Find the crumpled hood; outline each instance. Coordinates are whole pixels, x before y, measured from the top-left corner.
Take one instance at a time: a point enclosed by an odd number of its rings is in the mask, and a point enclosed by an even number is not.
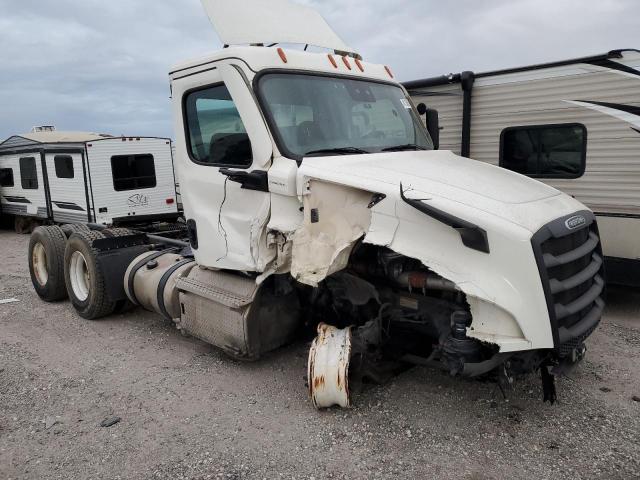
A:
[[[412,198],[441,199],[458,203],[493,214],[533,231],[547,218],[552,219],[573,209],[577,210],[585,208],[577,201],[555,189],[538,181],[496,166],[458,156],[450,151],[406,151],[371,154],[313,157],[304,158],[298,172],[303,176],[386,194],[399,194],[399,184],[410,193]],[[537,218],[531,218],[534,211]]]
[[[450,151],[407,151],[382,153],[377,154],[305,158],[302,165],[317,167],[360,177],[375,181],[380,181],[397,185],[402,181],[405,186],[424,192],[445,197],[464,191],[469,194],[508,203],[525,203],[539,200],[560,194],[557,190],[542,183],[528,178],[505,169],[456,155]]]

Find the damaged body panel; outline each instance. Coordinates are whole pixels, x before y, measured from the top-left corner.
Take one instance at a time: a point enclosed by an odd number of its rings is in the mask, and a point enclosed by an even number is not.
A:
[[[369,156],[308,158],[304,161],[299,174],[311,184],[320,184],[320,180],[331,182],[334,192],[339,178],[346,191],[361,189],[360,211],[370,211],[369,224],[364,230],[364,243],[382,246],[402,255],[419,260],[423,265],[453,283],[467,295],[473,318],[468,335],[497,344],[503,352],[525,349],[553,348],[553,340],[545,298],[530,243],[532,234],[541,226],[560,215],[573,213],[582,206],[579,202],[537,182],[501,169],[460,158],[448,152],[403,152],[397,154],[389,168],[382,168],[380,159]],[[491,251],[487,253],[466,247],[456,230],[420,212],[401,199],[399,187],[402,182],[405,197],[417,199],[480,225],[486,230]],[[460,179],[456,177],[443,179],[441,172],[453,160],[479,168]],[[518,184],[507,193],[501,202],[494,194],[503,175],[510,185]],[[471,176],[483,190],[473,193],[473,203],[458,193],[471,189]],[[386,197],[369,210],[365,205],[374,193],[382,193]],[[334,213],[329,204],[325,210],[320,209],[320,215],[331,218]],[[502,208],[495,213],[489,213],[493,204],[500,204]],[[509,201],[509,210],[504,208],[505,201]],[[332,229],[321,232],[330,236]],[[352,235],[352,245],[359,238]],[[314,197],[313,187],[307,195]]]

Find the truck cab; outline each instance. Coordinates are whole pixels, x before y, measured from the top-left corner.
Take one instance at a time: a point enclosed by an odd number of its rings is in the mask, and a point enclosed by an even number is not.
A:
[[[289,274],[297,284],[323,289],[341,275],[352,275],[377,290],[364,300],[390,305],[405,331],[410,317],[423,319],[434,309],[430,295],[445,303],[445,326],[429,326],[453,372],[480,371],[509,359],[523,368],[545,365],[550,351],[558,358],[578,358],[584,353],[583,340],[593,331],[602,313],[603,272],[595,216],[576,200],[535,180],[436,149],[405,89],[398,83],[389,67],[369,62],[343,43],[318,15],[294,4],[278,12],[278,23],[287,27],[285,36],[267,27],[274,14],[263,7],[233,9],[213,0],[203,2],[226,47],[214,55],[178,65],[170,72],[179,165],[185,211],[196,264],[204,268],[250,273],[259,284],[271,275]],[[354,297],[369,287],[343,287],[344,302],[356,309]],[[318,45],[325,50],[316,52],[280,46],[280,42]],[[356,331],[371,320],[363,317],[358,321],[341,319],[342,327]],[[250,17],[259,15],[263,37],[256,37]],[[403,360],[421,355],[419,345],[402,354]],[[458,329],[459,342],[451,342],[449,329]],[[316,350],[336,347],[314,344]],[[518,352],[546,352],[519,356]],[[304,17],[306,29],[297,27]],[[336,350],[349,349],[342,343]]]

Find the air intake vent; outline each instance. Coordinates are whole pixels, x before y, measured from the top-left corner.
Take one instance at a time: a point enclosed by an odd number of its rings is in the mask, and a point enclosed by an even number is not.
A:
[[[546,297],[553,331],[555,347],[560,357],[567,356],[577,347],[594,331],[600,320],[604,307],[603,295],[605,286],[603,259],[595,217],[591,211],[581,211],[569,216],[558,219],[546,225],[533,236],[532,243]]]

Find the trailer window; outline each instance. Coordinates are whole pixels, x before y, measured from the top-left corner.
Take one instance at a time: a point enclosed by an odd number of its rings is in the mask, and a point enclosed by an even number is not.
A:
[[[67,155],[56,155],[54,158],[56,177],[59,178],[74,179],[74,169],[73,160],[71,156]]]
[[[580,124],[563,124],[559,125],[548,125],[517,127],[511,127],[504,130],[501,135],[500,156],[500,166],[532,177],[547,178],[578,178],[584,173],[586,156],[586,128]]]
[[[22,157],[19,161],[21,180],[21,185],[23,189],[38,189],[38,180],[37,173],[36,162],[34,157]]]
[[[119,191],[134,190],[138,189],[153,188],[156,186],[156,177],[154,159],[153,155],[149,154],[140,154],[136,155],[120,155],[111,157],[111,164],[114,190]]]
[[[14,182],[13,171],[11,168],[1,168],[0,171],[0,186],[5,187],[12,187],[14,186]]]
[[[188,148],[191,159],[197,163],[212,165],[218,165],[240,167],[249,167],[252,162],[252,152],[250,140],[238,111],[227,89],[223,84],[187,93],[185,100],[185,113]]]

